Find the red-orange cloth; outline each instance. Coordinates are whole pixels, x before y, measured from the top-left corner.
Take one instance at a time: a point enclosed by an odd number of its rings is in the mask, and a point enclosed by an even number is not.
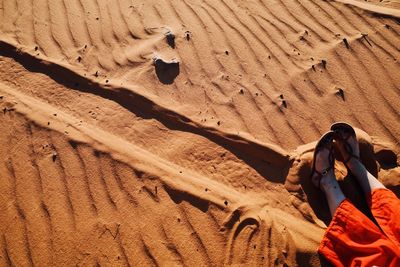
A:
[[[377,222],[382,230],[360,211],[347,199],[342,202],[337,209],[333,218],[321,242],[318,252],[336,266],[387,266],[400,267],[400,200],[395,196],[393,192],[387,189],[378,189],[373,191],[368,200],[368,203]]]

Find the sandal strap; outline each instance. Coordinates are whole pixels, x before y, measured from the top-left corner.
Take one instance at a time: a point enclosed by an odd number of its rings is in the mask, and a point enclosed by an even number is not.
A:
[[[328,172],[333,169],[335,159],[334,156],[334,151],[333,146],[332,146],[329,151],[329,160],[330,166],[322,170],[321,172],[315,169],[314,168],[314,172],[318,175],[317,180],[318,178],[318,188],[321,189],[321,180],[323,176],[327,175]]]
[[[323,177],[323,176],[327,175],[327,174],[332,168],[332,166],[329,166],[329,167],[323,170],[321,171],[323,172],[320,172],[316,170],[313,171],[318,175],[317,180],[318,178],[318,188],[322,189],[321,188],[321,181]]]
[[[334,168],[334,149],[332,141],[333,141],[333,131],[331,131],[326,133],[321,137],[316,146],[314,152],[312,167],[311,178],[315,186],[321,189],[321,180],[323,176],[327,175],[327,174],[330,170]],[[320,171],[316,170],[315,166],[316,158],[317,157],[319,152],[324,149],[327,149],[329,153],[327,159],[329,164],[327,168],[323,170]]]
[[[349,156],[346,160],[345,158],[343,162],[347,167],[347,163],[353,158],[360,160],[360,157],[356,155],[353,153],[353,149],[349,143],[348,142],[349,138],[353,136],[351,134],[346,137],[344,137],[341,135],[339,135],[341,139],[344,144],[344,146],[346,150],[349,155]]]

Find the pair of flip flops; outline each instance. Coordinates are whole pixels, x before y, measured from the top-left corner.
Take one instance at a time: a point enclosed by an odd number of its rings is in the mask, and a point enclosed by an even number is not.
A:
[[[311,176],[312,181],[317,181],[313,183],[319,188],[321,188],[320,185],[322,177],[328,174],[328,172],[334,168],[334,160],[335,162],[334,153],[334,145],[333,140],[335,140],[342,143],[349,157],[343,159],[344,164],[347,164],[353,158],[359,159],[359,156],[355,152],[352,146],[350,145],[349,140],[352,137],[356,138],[356,134],[354,128],[350,125],[346,123],[342,122],[338,122],[331,125],[330,130],[321,137],[317,143],[314,151],[312,167]],[[329,152],[328,161],[329,159],[329,167],[321,171],[316,170],[315,166],[317,153],[326,148]],[[315,178],[315,174],[317,174]]]

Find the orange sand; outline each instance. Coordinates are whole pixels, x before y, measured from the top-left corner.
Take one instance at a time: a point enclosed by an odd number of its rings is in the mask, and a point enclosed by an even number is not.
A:
[[[398,1],[316,0],[136,0],[42,0],[38,1],[0,0],[0,266],[182,266],[264,265],[321,266],[316,250],[329,220],[328,208],[323,196],[308,180],[314,141],[336,121],[348,121],[358,128],[364,164],[388,187],[400,196],[400,24],[400,6]],[[346,193],[363,209],[361,194],[344,167],[338,163],[337,172]]]

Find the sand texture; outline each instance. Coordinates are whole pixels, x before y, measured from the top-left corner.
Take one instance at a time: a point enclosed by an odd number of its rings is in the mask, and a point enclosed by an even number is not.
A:
[[[325,264],[316,251],[330,218],[327,204],[322,193],[312,186],[309,177],[315,141],[336,121],[347,121],[357,128],[363,163],[387,186],[400,197],[400,2],[393,0],[378,1],[336,0],[123,0],[0,0],[0,266],[319,266]],[[343,165],[337,161],[337,173],[346,194],[364,211],[362,193]]]

